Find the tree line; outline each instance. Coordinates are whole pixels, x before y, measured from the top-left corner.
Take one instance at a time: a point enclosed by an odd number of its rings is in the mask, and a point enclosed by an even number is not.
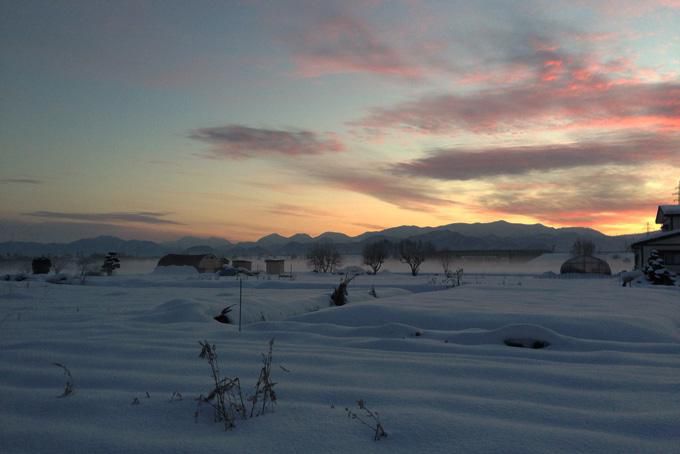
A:
[[[418,240],[405,239],[396,243],[386,240],[374,241],[365,245],[362,251],[363,264],[369,267],[371,274],[377,274],[382,268],[386,260],[392,257],[408,265],[413,276],[417,276],[421,265],[427,258],[437,255],[446,273],[450,259],[450,255],[444,252],[437,252],[431,243]],[[336,245],[330,241],[320,241],[310,246],[306,256],[309,266],[316,272],[325,273],[334,272],[342,265],[342,257]]]

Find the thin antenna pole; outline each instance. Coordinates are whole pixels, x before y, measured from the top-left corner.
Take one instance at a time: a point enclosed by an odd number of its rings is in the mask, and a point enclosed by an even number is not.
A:
[[[673,193],[673,195],[677,196],[677,200],[676,201],[679,206],[680,204],[680,179],[678,182],[678,186],[676,192]]]
[[[242,279],[239,279],[239,333],[241,332],[242,320]]]

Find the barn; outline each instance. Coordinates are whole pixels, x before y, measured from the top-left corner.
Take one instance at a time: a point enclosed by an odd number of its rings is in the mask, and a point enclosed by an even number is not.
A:
[[[160,259],[156,267],[181,266],[190,266],[195,268],[200,273],[213,273],[221,269],[224,263],[224,261],[213,254],[167,254]]]

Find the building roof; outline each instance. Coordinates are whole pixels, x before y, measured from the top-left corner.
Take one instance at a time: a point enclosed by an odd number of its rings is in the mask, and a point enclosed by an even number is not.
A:
[[[182,254],[167,254],[160,259],[157,266],[192,266],[198,268],[201,261],[206,257],[215,256],[212,254],[200,254],[196,255]]]
[[[266,259],[265,262],[268,263],[275,263],[280,262],[282,263],[286,261],[283,259]]]
[[[664,221],[664,217],[669,216],[680,216],[680,205],[659,205],[658,209],[655,222],[658,224],[662,224]]]
[[[661,231],[650,234],[643,239],[632,244],[631,243],[631,247],[633,247],[655,241],[655,240],[664,239],[669,237],[680,236],[680,229],[670,231]]]

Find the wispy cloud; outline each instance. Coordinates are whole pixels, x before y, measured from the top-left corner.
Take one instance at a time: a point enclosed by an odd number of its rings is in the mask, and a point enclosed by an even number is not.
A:
[[[437,207],[450,206],[457,202],[439,195],[438,191],[429,185],[418,183],[387,172],[382,169],[371,170],[335,167],[331,169],[323,169],[312,171],[310,175],[330,186],[362,194],[391,204],[409,210],[429,212],[435,211]]]
[[[332,133],[321,135],[314,132],[302,130],[279,130],[255,128],[239,125],[229,125],[221,127],[202,128],[192,131],[189,137],[196,140],[208,143],[213,145],[207,156],[214,158],[240,159],[253,157],[315,155],[325,153],[332,153],[344,151],[344,144]]]
[[[344,13],[319,20],[308,27],[301,37],[297,39],[293,57],[299,74],[306,77],[315,77],[327,74],[348,73],[369,73],[405,79],[419,79],[423,77],[423,68],[410,62],[394,48],[380,38],[370,25],[356,17]]]
[[[581,167],[608,166],[628,166],[664,162],[675,165],[680,165],[680,138],[660,136],[630,136],[611,141],[587,141],[565,144],[551,144],[535,146],[507,147],[496,147],[473,150],[452,148],[435,150],[426,157],[393,165],[395,172],[411,176],[445,180],[471,180],[502,175],[520,175],[538,171],[542,172]]]
[[[592,170],[585,172],[564,173],[557,175],[538,175],[520,182],[507,180],[494,182],[493,189],[478,198],[479,205],[491,212],[528,216],[553,225],[591,225],[611,223],[619,223],[625,219],[643,219],[649,217],[650,209],[660,202],[657,193],[645,187],[648,177],[631,172],[608,170]]]
[[[33,185],[42,184],[42,181],[40,180],[28,178],[1,178],[0,180],[0,184],[29,184]]]
[[[292,204],[280,203],[269,208],[267,211],[272,214],[284,216],[305,217],[324,217],[333,216],[333,213],[325,210]]]
[[[127,222],[157,225],[185,225],[178,222],[163,218],[173,213],[165,212],[151,212],[147,211],[131,212],[115,212],[93,213],[61,212],[47,211],[36,211],[21,214],[26,216],[73,221],[88,222]]]

